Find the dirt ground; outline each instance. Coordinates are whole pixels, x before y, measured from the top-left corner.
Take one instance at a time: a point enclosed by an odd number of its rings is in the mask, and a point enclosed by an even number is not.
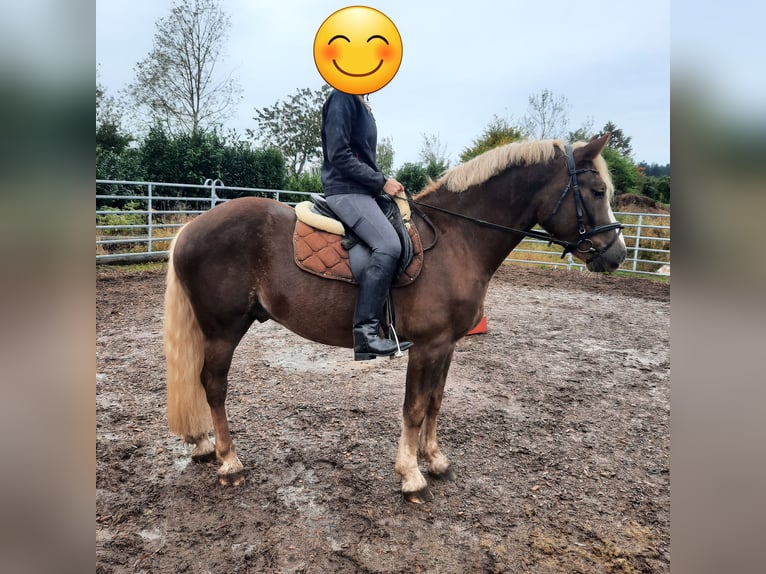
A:
[[[428,481],[436,499],[425,506],[404,503],[393,468],[400,428],[406,359],[353,362],[351,350],[318,345],[301,339],[272,322],[254,325],[236,352],[230,376],[229,415],[239,456],[248,471],[245,483],[237,489],[216,484],[216,463],[192,464],[189,448],[167,431],[164,407],[164,365],[160,340],[164,271],[97,270],[97,471],[96,572],[314,572],[381,572],[648,573],[669,572],[670,285],[653,280],[502,266],[491,283],[485,307],[489,331],[460,341],[450,370],[440,420],[440,443],[458,475],[455,482]]]

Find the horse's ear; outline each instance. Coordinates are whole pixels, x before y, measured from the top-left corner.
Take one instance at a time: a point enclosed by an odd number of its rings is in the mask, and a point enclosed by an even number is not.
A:
[[[588,160],[592,160],[602,152],[606,145],[611,135],[611,132],[607,132],[601,135],[593,136],[587,144],[582,148],[582,159]]]

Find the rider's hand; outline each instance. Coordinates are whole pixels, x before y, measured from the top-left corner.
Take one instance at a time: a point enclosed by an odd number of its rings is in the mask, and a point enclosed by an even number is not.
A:
[[[386,180],[383,188],[383,192],[390,196],[404,196],[404,186],[399,182],[392,178]]]

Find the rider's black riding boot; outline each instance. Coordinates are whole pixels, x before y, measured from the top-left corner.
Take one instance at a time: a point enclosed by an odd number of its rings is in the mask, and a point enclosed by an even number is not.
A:
[[[397,346],[395,341],[379,336],[380,317],[390,285],[394,277],[397,262],[392,256],[376,253],[372,253],[367,267],[360,278],[358,295],[354,317],[353,332],[355,361],[373,359],[378,356],[390,356],[397,352]],[[412,346],[412,342],[399,341],[399,349],[404,350]]]

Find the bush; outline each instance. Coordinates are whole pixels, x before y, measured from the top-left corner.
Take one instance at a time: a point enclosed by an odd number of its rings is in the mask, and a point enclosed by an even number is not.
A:
[[[115,213],[100,214],[96,216],[96,225],[124,226],[131,225],[146,225],[147,221],[146,215],[141,213],[120,213],[124,210],[142,209],[134,202],[129,202],[121,209],[110,207],[103,207],[100,211],[111,211]],[[134,229],[118,229],[100,230],[103,235],[130,235],[144,233],[142,228]]]
[[[96,147],[96,179],[122,180],[129,181],[143,181],[146,177],[146,171],[143,164],[140,150],[131,148],[125,149],[120,152]]]
[[[396,178],[405,188],[408,191],[414,195],[421,191],[429,183],[429,178],[425,168],[419,164],[409,163],[404,163],[396,173]]]
[[[284,188],[286,177],[284,158],[277,149],[256,150],[251,148],[249,142],[238,141],[235,133],[226,141],[216,132],[199,131],[171,138],[159,127],[153,127],[140,147],[141,161],[149,181],[201,185],[208,179],[220,179],[226,186],[277,189]],[[234,197],[238,196],[237,192],[232,192]]]
[[[657,201],[666,204],[670,204],[670,176],[656,177],[646,176],[641,178],[641,189],[640,193]]]
[[[320,174],[312,174],[304,173],[299,175],[293,175],[287,178],[284,189],[294,191],[323,194],[323,186]]]

